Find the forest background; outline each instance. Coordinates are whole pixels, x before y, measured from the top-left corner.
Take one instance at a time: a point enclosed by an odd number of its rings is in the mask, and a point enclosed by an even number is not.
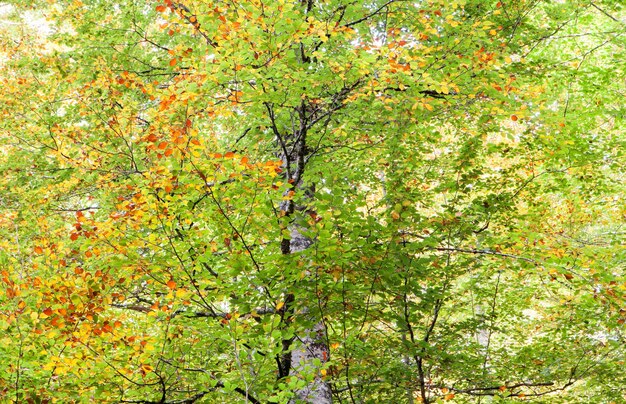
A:
[[[490,403],[527,401],[551,403],[625,403],[624,324],[626,317],[624,163],[626,12],[621,1],[368,0],[240,0],[119,0],[12,1],[0,3],[0,318],[0,396],[3,402],[246,403]]]

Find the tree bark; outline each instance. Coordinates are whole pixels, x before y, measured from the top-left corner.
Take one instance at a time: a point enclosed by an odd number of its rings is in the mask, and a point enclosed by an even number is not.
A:
[[[321,319],[314,319],[314,326],[291,339],[282,341],[283,354],[277,359],[280,377],[305,377],[312,374],[315,378],[304,387],[295,392],[295,397],[289,403],[301,402],[319,404],[332,404],[332,391],[329,384],[324,381],[320,372],[319,365],[329,361],[329,349],[326,342],[326,332],[325,327]],[[304,189],[303,180],[307,158],[307,149],[306,144],[308,125],[307,105],[304,101],[301,105],[295,108],[293,113],[297,115],[300,127],[292,133],[285,134],[280,132],[276,120],[276,116],[272,105],[266,104],[275,137],[276,136],[280,157],[283,162],[283,170],[287,180],[291,185],[287,193],[293,195],[296,191]],[[289,238],[284,237],[281,241],[281,252],[286,255],[297,253],[305,250],[313,244],[313,240],[303,234],[305,230],[292,218],[298,211],[303,210],[300,205],[296,210],[296,202],[292,199],[282,202],[280,208],[285,223],[289,223],[287,228],[290,234]],[[285,298],[285,304],[281,310],[283,325],[288,325],[291,321],[297,301],[297,296],[290,293]],[[304,316],[309,315],[308,307],[300,305],[299,309]],[[313,198],[313,189],[306,189],[307,199]]]

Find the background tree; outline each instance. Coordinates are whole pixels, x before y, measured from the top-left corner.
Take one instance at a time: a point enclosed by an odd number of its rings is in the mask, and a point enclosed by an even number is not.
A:
[[[154,403],[231,402],[482,402],[532,398],[549,402],[620,402],[623,398],[624,243],[622,102],[624,78],[624,12],[616,2],[371,1],[122,1],[8,2],[2,6],[3,80],[0,166],[2,179],[0,326],[5,336],[0,346],[0,392],[14,402],[55,400]]]

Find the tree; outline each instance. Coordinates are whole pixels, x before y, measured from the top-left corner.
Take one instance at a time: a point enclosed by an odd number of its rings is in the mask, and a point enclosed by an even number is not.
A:
[[[152,403],[234,402],[482,402],[532,398],[549,402],[617,402],[622,401],[625,311],[623,173],[624,10],[613,1],[518,2],[454,1],[205,1],[66,1],[7,2],[2,24],[4,83],[0,125],[2,181],[0,326],[2,330],[0,392],[14,402],[86,401]]]

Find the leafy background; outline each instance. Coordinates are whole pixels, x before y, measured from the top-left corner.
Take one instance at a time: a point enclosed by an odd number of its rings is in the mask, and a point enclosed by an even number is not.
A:
[[[623,180],[624,11],[620,2],[372,1],[201,1],[77,1],[2,3],[2,57],[0,261],[1,397],[12,402],[288,402],[317,380],[331,388],[335,402],[606,402],[624,402],[624,225]],[[312,329],[320,330],[321,354],[301,368],[281,369]],[[304,238],[309,248],[283,251]]]

